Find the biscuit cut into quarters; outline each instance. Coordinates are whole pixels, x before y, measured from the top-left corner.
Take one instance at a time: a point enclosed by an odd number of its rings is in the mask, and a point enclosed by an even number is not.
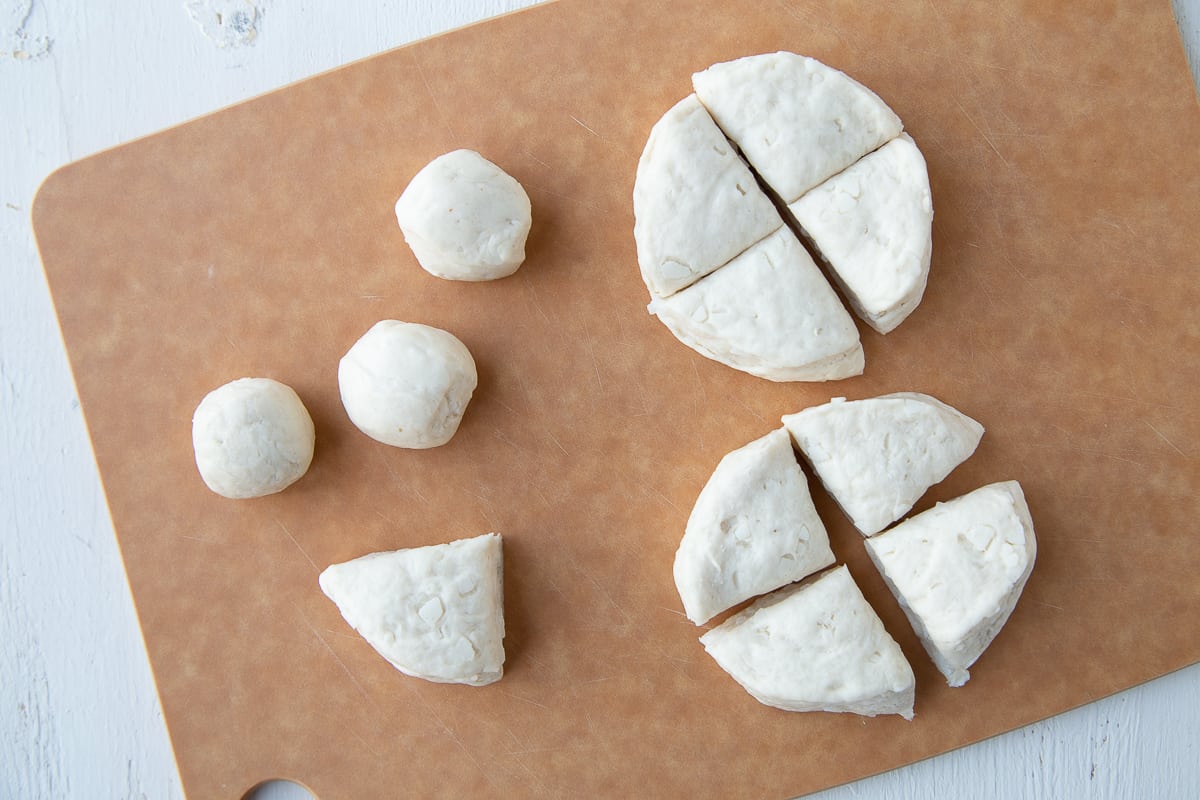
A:
[[[651,295],[650,308],[684,344],[731,367],[777,381],[837,380],[862,373],[861,355],[853,322],[854,346],[820,354],[812,364],[800,365],[794,358],[809,338],[830,332],[828,326],[795,324],[784,334],[773,335],[761,319],[755,329],[739,314],[710,320],[692,303],[699,325],[692,325],[660,301],[725,271],[777,231],[761,200],[769,194],[746,183],[745,176],[760,180],[816,248],[828,247],[821,255],[857,314],[882,333],[891,330],[913,311],[923,295],[928,272],[932,206],[923,159],[908,136],[890,150],[887,145],[902,135],[902,122],[878,96],[848,76],[813,59],[783,52],[748,57],[715,65],[692,76],[695,93],[676,105],[654,126],[641,159],[634,188],[635,238],[643,279]],[[820,206],[855,180],[866,185],[854,195],[855,207],[837,206],[840,217],[829,219]],[[790,306],[798,316],[813,318],[826,301],[826,292],[810,292],[811,297],[792,294]],[[718,298],[710,285],[708,301],[740,308],[754,318],[758,298]],[[802,226],[785,206],[794,205],[810,220],[812,231]],[[779,361],[778,339],[792,343],[791,352]],[[747,337],[772,338],[778,341],[747,347]],[[834,328],[845,333],[841,320]]]
[[[929,488],[938,483],[975,451],[985,429],[978,422],[932,397],[917,393],[896,393],[858,401],[846,401],[842,398],[783,417],[782,422],[824,486],[862,534],[869,537],[904,515]]]
[[[815,509],[805,477],[795,457],[789,435],[781,428],[723,456],[695,503],[674,561],[674,578],[688,618],[699,625],[743,601],[801,579],[834,563],[827,533]]]
[[[900,324],[920,303],[926,286],[932,250],[932,201],[925,161],[910,136],[902,134],[812,190],[788,207],[799,226],[822,256],[856,314],[880,333],[886,334]]]
[[[764,597],[699,639],[718,664],[761,703],[788,711],[848,712],[868,716],[893,713],[912,720],[915,688],[914,674],[902,651],[868,603],[844,565]]]
[[[1036,556],[1036,542],[1032,521],[1021,487],[1015,480],[988,485],[949,502],[942,503],[865,542],[867,550],[916,631],[924,647],[951,687],[961,686],[969,680],[968,667],[975,663],[1009,618],[1032,571]]]
[[[737,369],[773,381],[816,381],[835,380],[863,373],[864,357],[856,325],[793,232],[784,226],[712,274],[670,297],[653,299],[648,308],[683,343],[707,357]]]
[[[694,95],[690,95],[668,110],[652,129],[637,168],[633,197],[635,217],[634,234],[642,276],[653,297],[667,297],[730,261],[740,253],[784,224],[769,198],[758,187],[756,179]]]
[[[901,120],[876,94],[847,75],[812,58],[784,51],[746,57],[714,65],[691,76],[697,97],[731,141],[735,142],[750,164],[786,205],[796,200],[811,189],[901,133]]]
[[[318,578],[322,590],[337,606],[343,617],[369,644],[402,673],[434,682],[483,686],[501,679],[505,656],[502,642],[504,635],[501,535],[491,533],[444,544],[371,554],[327,568]]]

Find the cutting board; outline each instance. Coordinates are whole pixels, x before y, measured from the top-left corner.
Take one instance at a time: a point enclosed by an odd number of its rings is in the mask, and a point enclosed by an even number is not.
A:
[[[789,797],[892,768],[1076,707],[1200,659],[1200,443],[1200,281],[1200,112],[1167,2],[1048,3],[612,2],[561,1],[381,55],[68,166],[48,178],[34,206],[35,227],[185,788],[191,798],[236,798],[264,778],[300,780],[321,797]],[[947,689],[867,558],[859,535],[814,482],[814,494],[835,548],[915,667],[916,720],[782,712],[756,703],[705,654],[672,586],[671,562],[693,501],[722,455],[778,426],[780,416],[837,396],[866,397],[893,391],[926,391],[981,421],[988,430],[977,453],[919,502],[918,510],[996,480],[1021,481],[1039,533],[1038,565],[1012,618],[961,689]],[[631,192],[636,163],[652,123],[689,90],[690,73],[718,61],[779,48],[812,55],[870,85],[897,111],[927,157],[936,211],[930,285],[920,309],[888,337],[863,329],[866,374],[833,384],[772,384],[700,358],[647,314],[632,238]],[[373,551],[437,543],[493,530],[504,533],[507,675],[486,689],[429,684],[398,674],[344,623],[316,583],[323,567]],[[481,382],[456,438],[432,451],[389,449],[356,431],[339,405],[337,360],[372,323],[387,317],[450,329],[477,359]],[[527,262],[513,277],[487,284],[446,283],[420,270],[395,224],[391,205],[409,179],[431,158],[458,147],[476,148],[525,184],[535,209]],[[189,417],[206,391],[240,376],[268,376],[294,386],[315,419],[318,446],[309,475],[281,494],[251,501],[227,501],[206,490],[193,465]]]

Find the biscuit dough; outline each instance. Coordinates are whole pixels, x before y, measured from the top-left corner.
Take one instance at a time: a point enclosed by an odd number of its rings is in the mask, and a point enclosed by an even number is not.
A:
[[[485,281],[505,277],[516,271],[525,259],[525,245],[531,226],[531,206],[528,196],[519,182],[475,151],[460,149],[438,157],[416,174],[395,204],[396,217],[407,241],[421,266],[433,275],[450,280]]]
[[[701,492],[693,508],[674,561],[674,579],[689,620],[699,625],[745,600],[803,578],[835,563],[826,531],[814,507],[806,479],[796,459],[789,434],[782,427],[724,456]]]
[[[393,320],[384,320],[377,323],[356,342],[339,362],[338,378],[342,402],[352,422],[364,433],[380,442],[402,448],[424,449],[439,446],[449,441],[456,432],[477,384],[477,372],[473,358],[464,344],[449,332],[429,326]]]
[[[305,474],[313,458],[315,435],[313,423],[301,400],[290,387],[268,378],[243,378],[223,385],[206,395],[195,410],[192,423],[192,437],[197,467],[204,482],[215,493],[231,499],[255,498],[282,491]]]
[[[748,373],[774,381],[816,381],[835,380],[863,373],[864,359],[857,327],[814,262],[789,228],[783,226],[726,265],[671,297],[654,299],[648,307],[680,341],[706,357]]]
[[[346,621],[400,672],[430,681],[481,686],[501,680],[504,660],[503,573],[502,544],[500,534],[489,534],[438,545],[369,554],[348,562],[329,566],[319,577],[320,588],[335,603]]]
[[[901,650],[868,603],[844,565],[764,597],[701,637],[700,642],[719,665],[760,702],[783,710],[845,712],[869,716],[896,714],[912,720],[916,678]]]
[[[1011,615],[1035,564],[1036,544],[1032,520],[1019,482],[1011,481],[987,485],[949,502],[942,503],[865,542],[869,553],[930,656],[951,687],[961,686],[970,679],[968,669],[990,644]]]
[[[783,423],[827,490],[864,536],[871,536],[904,515],[929,487],[941,481],[957,466],[974,452],[985,430],[979,423],[927,394],[896,393],[858,401],[846,401],[842,398],[783,417]]]

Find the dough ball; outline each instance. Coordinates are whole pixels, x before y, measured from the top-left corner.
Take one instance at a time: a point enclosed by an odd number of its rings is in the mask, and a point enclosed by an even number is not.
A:
[[[422,267],[433,275],[450,280],[483,281],[505,277],[516,271],[525,258],[525,242],[531,226],[530,200],[519,182],[474,151],[462,149],[438,157],[417,173],[396,203],[396,215],[401,230]]]
[[[338,378],[343,404],[352,422],[364,433],[380,442],[398,447],[421,449],[439,446],[449,441],[457,430],[477,383],[477,371],[471,354],[461,341],[446,331],[425,325],[384,319],[377,323],[350,348],[339,364]]]
[[[315,436],[312,420],[297,394],[288,386],[267,378],[243,378],[226,384],[210,392],[200,403],[193,416],[192,435],[197,467],[203,480],[212,491],[231,499],[260,497],[281,491],[304,475],[312,460]]]

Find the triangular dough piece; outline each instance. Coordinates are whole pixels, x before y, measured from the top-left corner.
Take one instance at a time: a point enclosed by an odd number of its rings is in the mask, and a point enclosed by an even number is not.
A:
[[[857,328],[835,293],[794,234],[784,226],[722,268],[669,298],[652,300],[649,307],[680,341],[707,357],[740,370],[775,381],[813,381],[834,380],[862,374],[864,361]]]
[[[674,561],[675,582],[689,620],[701,625],[717,614],[745,600],[800,579],[835,563],[827,533],[814,507],[806,479],[798,463],[787,431],[781,428],[725,455],[701,492],[692,511]]]
[[[927,283],[932,246],[932,201],[925,161],[911,137],[903,134],[802,196],[788,208],[828,264],[833,276],[859,317],[881,333],[887,333],[901,323],[919,304]]]
[[[988,485],[954,500],[940,504],[865,542],[867,550],[935,663],[952,688],[963,685],[970,677],[968,669],[989,645],[1011,615],[1034,565],[1037,550],[1032,521],[1019,483],[1013,481]]]
[[[752,173],[693,94],[671,107],[652,129],[637,168],[633,197],[635,219],[634,234],[642,276],[652,296],[668,296],[715,270],[782,225],[782,219],[767,195],[759,188]]]
[[[693,75],[693,86],[700,101],[768,185],[786,202],[790,202],[902,132],[902,122],[877,95],[845,74],[814,59],[786,52],[745,57],[716,65]]]
[[[915,393],[897,393],[848,403],[842,398],[783,417],[783,423],[825,487],[864,536],[871,536],[905,514],[928,488],[938,483],[975,451],[985,429],[977,422],[931,396]]]
[[[458,683],[479,686],[499,681],[503,673],[504,652],[502,641],[504,634],[501,535],[493,533],[438,545],[371,554],[327,568],[318,578],[323,591],[338,607],[344,618],[389,662],[404,674],[440,683]]]
[[[760,600],[701,637],[701,643],[720,666],[761,703],[786,710],[846,712],[869,716],[896,714],[912,720],[916,679],[908,662],[843,565],[803,583],[784,588]]]

